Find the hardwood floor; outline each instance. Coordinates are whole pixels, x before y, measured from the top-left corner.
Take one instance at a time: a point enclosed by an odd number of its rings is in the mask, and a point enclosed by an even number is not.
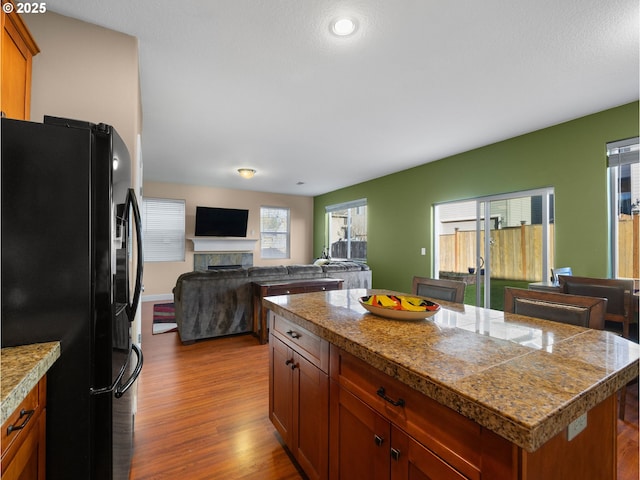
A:
[[[131,480],[187,479],[192,480],[231,479],[304,479],[292,463],[268,417],[268,345],[259,345],[255,337],[248,335],[217,339],[183,346],[175,332],[152,336],[152,303],[144,302],[142,309],[142,317],[144,365],[139,381]]]
[[[247,335],[204,341],[187,346],[181,345],[177,332],[152,336],[152,302],[144,302],[142,308],[144,366],[138,384],[138,410],[136,418],[133,459],[130,480],[154,480],[182,478],[191,480],[232,479],[288,480],[305,478],[290,459],[268,417],[268,345],[260,345],[253,336]],[[626,421],[618,421],[618,480],[639,480],[638,383],[627,389]]]

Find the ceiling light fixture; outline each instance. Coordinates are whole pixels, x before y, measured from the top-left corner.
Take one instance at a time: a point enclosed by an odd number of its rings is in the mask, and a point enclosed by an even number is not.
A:
[[[340,36],[346,36],[350,35],[354,33],[356,29],[356,24],[354,20],[344,17],[346,18],[340,18],[334,21],[332,25],[332,31],[335,35]]]
[[[255,169],[245,168],[241,168],[237,170],[240,176],[246,179],[249,179],[253,177],[256,172],[256,170]]]

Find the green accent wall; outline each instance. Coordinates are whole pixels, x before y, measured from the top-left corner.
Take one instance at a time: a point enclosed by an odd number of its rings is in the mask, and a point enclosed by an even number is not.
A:
[[[606,277],[609,273],[608,222],[608,192],[606,158],[606,143],[639,135],[639,105],[638,101],[419,166],[318,196],[314,198],[314,256],[319,256],[325,243],[325,206],[363,198],[368,200],[368,261],[373,273],[373,287],[410,292],[413,275],[432,276],[432,217],[434,204],[483,196],[547,187],[555,188],[555,253],[557,266],[572,266],[575,275]],[[427,256],[420,255],[421,247],[427,247]]]

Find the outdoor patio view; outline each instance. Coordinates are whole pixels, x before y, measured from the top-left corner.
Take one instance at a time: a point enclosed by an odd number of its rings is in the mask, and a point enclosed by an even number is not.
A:
[[[549,244],[544,249],[542,195],[524,195],[519,197],[493,200],[489,200],[490,222],[489,255],[476,254],[479,234],[481,250],[485,241],[484,221],[485,216],[481,214],[481,229],[478,234],[476,228],[476,212],[477,204],[475,200],[438,205],[438,229],[439,233],[438,256],[439,277],[464,280],[467,284],[464,303],[476,305],[476,296],[477,268],[481,268],[480,275],[481,300],[484,298],[484,270],[490,272],[490,307],[496,309],[503,309],[503,294],[505,286],[527,288],[529,283],[543,281],[543,266],[544,250],[548,251],[547,265],[553,265],[553,240],[554,236],[553,223],[553,194],[549,194]],[[488,265],[483,264],[488,256]],[[485,202],[481,202],[481,212]],[[480,258],[478,266],[476,258]]]
[[[331,258],[338,259],[347,259],[359,261],[366,261],[367,255],[367,209],[366,200],[360,200],[349,204],[337,205],[333,207],[328,207],[327,211],[329,222],[329,241],[330,247],[329,254]]]

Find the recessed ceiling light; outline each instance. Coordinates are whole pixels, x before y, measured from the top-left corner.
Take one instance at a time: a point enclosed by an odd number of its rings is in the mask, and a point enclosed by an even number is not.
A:
[[[356,29],[356,22],[349,18],[343,17],[345,18],[340,18],[334,21],[332,25],[332,31],[335,35],[340,36],[346,36],[350,35],[354,33]]]

